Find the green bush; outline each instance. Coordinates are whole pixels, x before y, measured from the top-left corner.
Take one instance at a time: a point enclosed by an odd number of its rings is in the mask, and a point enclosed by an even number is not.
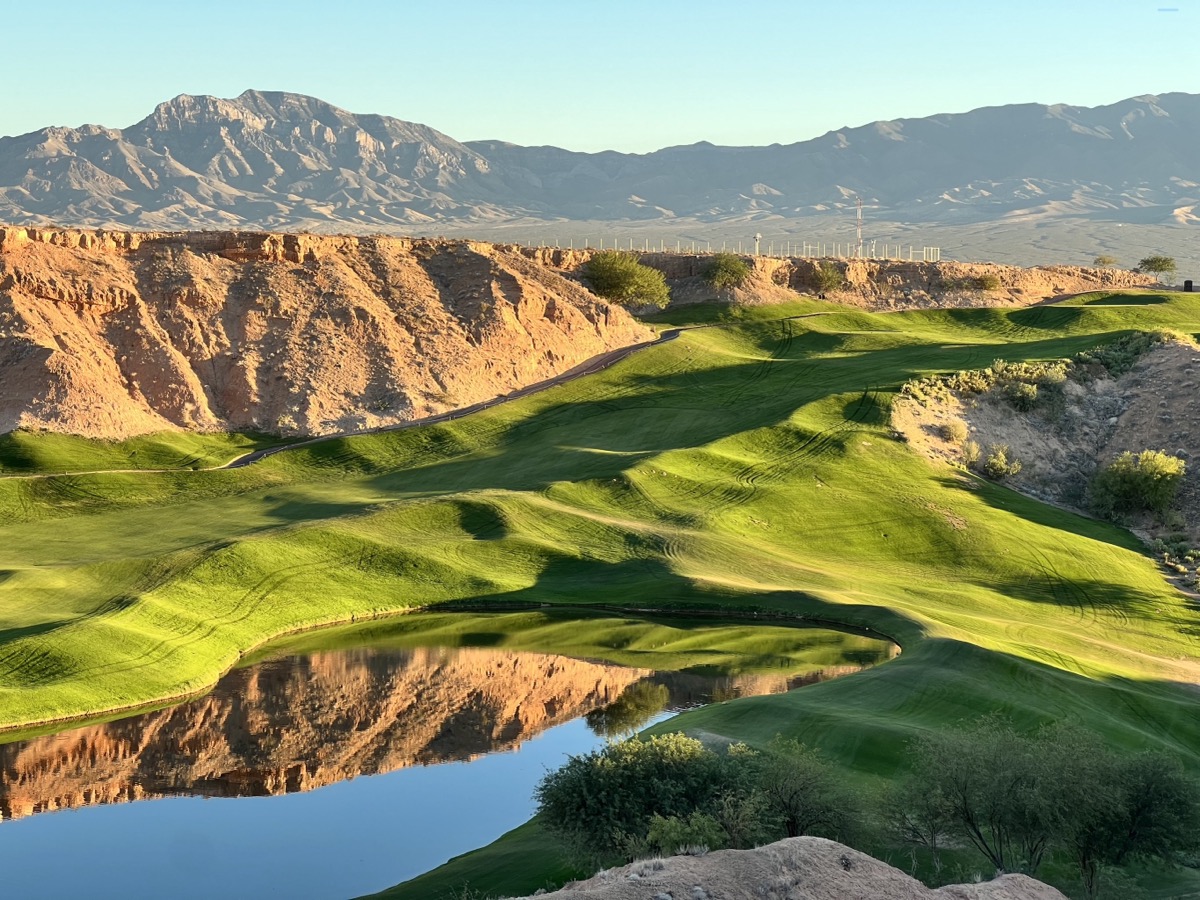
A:
[[[814,267],[813,282],[815,288],[821,293],[828,293],[838,291],[844,286],[846,281],[844,273],[836,264],[829,262],[817,262]]]
[[[842,839],[860,829],[863,812],[832,766],[804,745],[777,737],[763,753],[736,744],[720,753],[681,733],[612,743],[592,753],[571,757],[565,766],[545,776],[535,792],[539,816],[547,828],[576,856],[596,864],[631,858],[649,850],[672,852],[682,847],[749,847],[790,835],[815,834]]]
[[[728,837],[722,825],[710,814],[697,811],[684,818],[677,816],[663,817],[656,814],[650,820],[646,841],[650,849],[662,855],[669,856],[700,849],[707,851],[724,848],[728,843]]]
[[[723,252],[715,255],[704,268],[702,275],[706,282],[719,291],[741,286],[749,276],[751,271],[750,266],[740,257],[735,254]]]
[[[645,840],[653,816],[685,818],[712,808],[721,794],[735,788],[738,778],[727,763],[727,756],[710,751],[699,741],[679,733],[620,741],[584,755],[572,756],[563,767],[546,775],[535,790],[538,813],[548,829],[579,855],[600,861],[623,856],[630,844]]]
[[[1099,471],[1092,481],[1090,491],[1093,509],[1100,515],[1111,517],[1125,514],[1149,511],[1161,515],[1165,514],[1175,497],[1186,470],[1185,461],[1160,451],[1146,450],[1136,455],[1127,451]]]
[[[970,468],[976,466],[979,462],[982,456],[982,450],[979,444],[972,440],[967,440],[962,446],[962,460],[963,464]]]
[[[1022,463],[1017,458],[1010,458],[1010,449],[1005,445],[992,445],[983,464],[983,472],[990,479],[999,481],[1019,473],[1022,468]]]
[[[988,273],[971,278],[971,286],[978,290],[991,291],[999,290],[1001,287],[1000,279],[995,274]]]
[[[1116,258],[1110,255],[1102,254],[1095,257],[1093,261],[1093,267],[1106,268],[1117,265],[1118,261]]]
[[[665,308],[669,302],[669,290],[662,272],[641,264],[634,254],[618,251],[602,251],[591,257],[583,266],[583,279],[596,295],[626,305]]]

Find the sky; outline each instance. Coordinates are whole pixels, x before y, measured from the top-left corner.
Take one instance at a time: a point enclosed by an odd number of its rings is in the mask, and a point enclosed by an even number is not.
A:
[[[574,150],[641,152],[704,140],[733,145],[792,143],[848,126],[1021,102],[1097,106],[1148,93],[1200,92],[1200,0],[792,0],[762,0],[746,3],[668,0],[442,0],[207,0],[203,4],[131,0],[116,4],[63,0],[45,4],[0,0],[5,33],[5,85],[0,94],[0,135],[22,134],[49,125],[127,127],[149,114],[156,104],[182,93],[232,97],[249,88],[307,93],[357,113],[379,113],[432,126],[458,140],[499,139],[526,145],[552,144]]]

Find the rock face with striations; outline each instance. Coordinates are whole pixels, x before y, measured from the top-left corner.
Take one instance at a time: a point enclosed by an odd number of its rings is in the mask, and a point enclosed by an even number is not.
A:
[[[458,241],[219,232],[165,234],[50,230],[0,227],[0,434],[24,426],[112,439],[171,429],[250,430],[288,434],[324,434],[392,424],[473,404],[563,373],[596,354],[652,339],[653,334],[622,309],[600,300],[573,281],[504,246]]]

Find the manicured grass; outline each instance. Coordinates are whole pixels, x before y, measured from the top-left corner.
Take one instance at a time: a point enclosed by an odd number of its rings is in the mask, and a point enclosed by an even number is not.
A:
[[[220,466],[252,451],[286,443],[282,438],[259,434],[166,432],[118,441],[96,441],[69,435],[19,430],[0,435],[0,476],[45,473],[69,473],[121,470],[196,469]]]
[[[887,413],[896,390],[909,377],[1015,360],[1060,358],[1137,329],[1200,331],[1200,298],[1167,294],[1161,303],[1086,302],[1015,310],[937,310],[883,315],[840,309],[809,319],[813,304],[757,309],[727,327],[692,330],[598,374],[520,401],[437,426],[324,443],[275,456],[247,470],[0,480],[0,703],[0,724],[12,725],[136,704],[201,689],[253,647],[286,631],[420,606],[546,603],[626,609],[727,610],[867,627],[901,642],[903,656],[865,672],[784,695],[733,701],[687,714],[679,725],[760,744],[781,731],[818,745],[857,779],[884,780],[902,767],[904,744],[911,736],[998,708],[1025,724],[1074,716],[1121,748],[1167,748],[1200,770],[1198,699],[1200,617],[1123,530],[1045,506],[924,459],[891,437]],[[541,650],[603,643],[605,628],[583,624],[529,638]],[[477,862],[471,856],[437,875],[397,896],[438,897]],[[648,668],[681,648],[634,647]],[[477,613],[462,612],[465,630],[488,631]]]

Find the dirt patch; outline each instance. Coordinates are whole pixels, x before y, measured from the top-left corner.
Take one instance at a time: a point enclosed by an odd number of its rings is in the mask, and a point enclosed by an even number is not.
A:
[[[590,879],[569,885],[558,892],[540,895],[547,900],[772,900],[993,900],[1066,900],[1059,891],[1024,875],[1005,875],[992,881],[930,889],[899,870],[839,843],[815,837],[789,838],[755,850],[728,850],[702,855],[645,860],[603,872]]]

